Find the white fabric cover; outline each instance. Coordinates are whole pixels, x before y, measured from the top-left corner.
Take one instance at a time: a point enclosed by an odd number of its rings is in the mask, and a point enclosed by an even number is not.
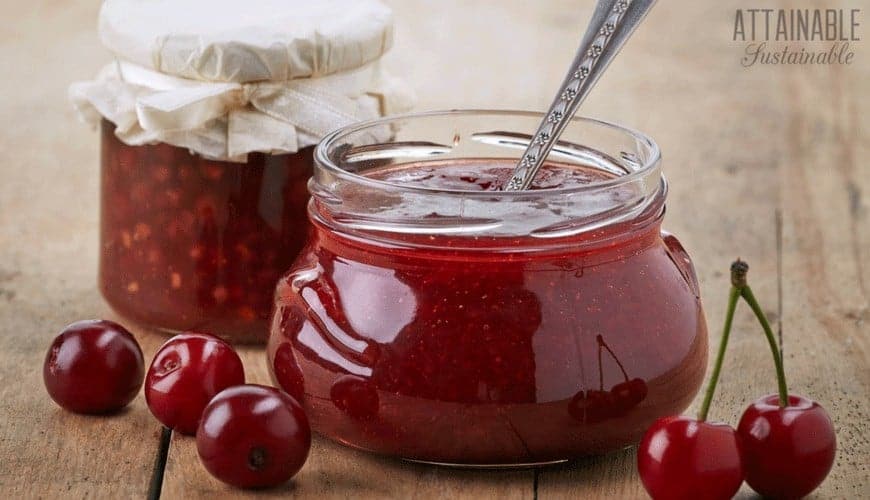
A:
[[[95,126],[103,116],[116,124],[116,135],[125,143],[133,145],[162,142],[185,148],[209,158],[243,162],[249,152],[288,153],[317,143],[327,132],[352,123],[408,110],[414,98],[402,83],[384,74],[377,59],[391,45],[391,11],[375,0],[305,2],[286,0],[106,0],[100,13],[100,34],[105,45],[116,54],[117,60],[103,68],[94,81],[72,83],[69,96],[82,117]]]
[[[99,32],[102,43],[118,57],[165,74],[206,81],[252,82],[265,80],[276,81],[325,75],[360,67],[377,59],[391,47],[393,33],[392,14],[389,8],[375,0],[105,0],[99,15]]]

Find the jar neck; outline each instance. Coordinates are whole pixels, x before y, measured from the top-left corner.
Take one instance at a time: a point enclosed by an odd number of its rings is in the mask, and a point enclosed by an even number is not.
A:
[[[472,218],[468,228],[461,227],[462,222],[451,218],[432,217],[410,218],[402,220],[373,217],[361,219],[350,216],[316,194],[309,206],[309,214],[318,232],[328,239],[335,239],[340,245],[364,248],[368,251],[382,250],[392,253],[426,251],[427,255],[439,255],[446,258],[460,255],[467,259],[474,254],[527,255],[567,254],[597,252],[618,247],[624,250],[638,250],[650,245],[658,239],[665,208],[667,185],[662,177],[660,188],[644,199],[597,213],[592,216],[570,219],[542,228],[516,225],[511,227],[525,229],[513,232],[501,232],[494,230],[493,217],[488,221],[491,225],[484,225]],[[547,210],[545,205],[541,205],[540,210]]]
[[[649,137],[618,125],[585,118],[571,119],[538,175],[533,189],[518,191],[497,190],[508,180],[523,150],[536,139],[528,134],[544,118],[538,113],[512,111],[456,110],[385,118],[337,130],[323,139],[315,153],[315,171],[309,185],[313,199],[310,211],[312,220],[334,234],[395,248],[441,249],[447,251],[517,253],[556,249],[599,247],[612,240],[630,239],[662,216],[668,186],[661,174],[661,156],[657,145]]]

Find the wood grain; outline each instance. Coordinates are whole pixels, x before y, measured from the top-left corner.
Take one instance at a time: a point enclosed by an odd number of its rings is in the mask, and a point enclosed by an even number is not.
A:
[[[870,224],[866,194],[870,191],[870,170],[867,163],[870,146],[867,139],[869,106],[864,102],[867,86],[846,77],[837,69],[833,72],[793,72],[787,76],[787,89],[796,101],[814,100],[817,106],[792,108],[785,129],[790,147],[780,170],[781,178],[780,189],[784,213],[783,288],[784,358],[791,390],[819,400],[831,413],[838,436],[838,458],[828,480],[819,490],[819,496],[862,498],[870,497],[870,439],[866,432],[870,409],[866,400],[870,391],[870,370],[868,366],[870,303],[868,280]],[[820,88],[825,88],[825,96],[817,95]],[[870,75],[865,70],[864,83]]]
[[[792,391],[820,400],[830,412],[838,429],[839,457],[828,481],[813,495],[817,498],[870,498],[870,441],[865,431],[870,412],[870,221],[870,109],[867,92],[870,79],[870,45],[854,42],[855,62],[849,66],[740,67],[741,44],[730,41],[734,8],[763,7],[728,0],[717,2],[660,2],[584,105],[582,114],[606,118],[650,133],[661,144],[670,190],[666,227],[678,236],[695,260],[713,343],[718,339],[728,286],[727,267],[736,256],[749,261],[752,287],[772,319],[782,320],[786,366]],[[101,418],[75,416],[59,410],[43,392],[40,371],[45,348],[59,328],[79,318],[111,316],[96,292],[97,215],[97,137],[75,119],[65,98],[69,81],[90,78],[108,58],[95,36],[96,3],[47,0],[0,3],[9,22],[0,33],[0,59],[9,70],[0,81],[0,259],[0,496],[7,498],[142,498],[147,495],[161,428],[149,415],[141,397],[122,415]],[[568,0],[392,2],[397,22],[396,46],[385,60],[392,72],[407,79],[419,94],[418,108],[545,108],[578,41],[593,3]],[[307,467],[285,488],[252,495],[327,498],[643,498],[632,449],[537,471],[475,472],[419,466],[350,450],[316,438]],[[776,388],[765,342],[747,307],[740,307],[712,417],[735,424],[744,406]],[[210,477],[198,463],[193,439],[173,436],[162,485],[163,498],[242,497]],[[248,347],[242,353],[250,381],[268,383],[262,351]],[[800,8],[864,8],[858,1],[777,1],[778,6]],[[164,337],[136,330],[148,357]],[[777,251],[774,212],[783,214],[783,245]],[[782,296],[777,295],[777,258],[782,262]],[[739,496],[752,497],[745,486]]]
[[[42,385],[42,362],[52,338],[67,324],[83,318],[112,317],[96,290],[98,144],[95,135],[77,121],[65,98],[69,79],[89,77],[106,56],[93,32],[97,3],[84,1],[73,7],[65,2],[3,2],[4,26],[0,33],[0,60],[4,69],[0,84],[0,240],[0,498],[144,498],[147,494],[159,437],[159,426],[150,416],[140,396],[124,413],[106,417],[83,417],[63,411],[50,400]],[[150,357],[160,338],[137,331],[146,356]]]
[[[0,428],[0,490],[5,498],[81,498],[85,497],[112,498],[145,497],[154,468],[155,456],[159,441],[160,426],[150,415],[141,396],[122,412],[107,416],[83,416],[64,411],[50,400],[42,385],[42,363],[51,338],[67,323],[82,317],[114,317],[96,301],[88,298],[88,293],[64,302],[62,308],[45,308],[46,295],[34,304],[24,291],[39,286],[20,276],[12,283],[1,283],[7,293],[14,292],[15,298],[0,302],[0,314],[4,319],[0,325]],[[159,336],[136,331],[145,355],[149,358],[158,344]]]

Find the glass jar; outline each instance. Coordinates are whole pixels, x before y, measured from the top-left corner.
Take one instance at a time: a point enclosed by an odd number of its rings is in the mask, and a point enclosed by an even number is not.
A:
[[[657,144],[644,135],[613,124],[587,119],[573,119],[532,191],[499,192],[542,115],[503,111],[449,111],[386,119],[345,128],[326,137],[317,148],[309,214],[313,235],[287,274],[278,283],[268,351],[269,366],[276,384],[303,400],[314,430],[345,445],[412,460],[456,465],[507,466],[548,463],[614,450],[636,442],[653,419],[686,409],[705,376],[707,335],[695,274],[690,259],[676,238],[660,230],[667,196]]]
[[[115,137],[113,123],[102,120],[101,179],[101,210],[99,286],[107,302],[120,314],[146,326],[170,332],[201,330],[238,342],[265,342],[275,283],[301,249],[309,227],[305,208],[308,200],[307,181],[312,174],[312,146],[293,154],[250,154],[246,163],[212,161],[169,144],[130,146]]]
[[[239,343],[266,343],[274,286],[300,249],[309,230],[306,208],[314,145],[335,128],[410,109],[414,97],[406,86],[382,67],[381,58],[393,44],[392,10],[378,0],[337,0],[318,2],[175,0],[171,1],[103,0],[99,11],[98,36],[113,58],[91,79],[70,84],[69,97],[81,119],[102,130],[101,242],[99,287],[109,304],[122,315],[145,326],[173,333],[190,329],[212,333]]]

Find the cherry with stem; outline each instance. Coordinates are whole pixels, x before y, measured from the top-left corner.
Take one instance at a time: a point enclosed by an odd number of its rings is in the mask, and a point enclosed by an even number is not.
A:
[[[747,282],[748,266],[749,265],[739,259],[732,264],[732,283],[739,291],[741,297],[746,301],[761,325],[772,353],[777,377],[779,402],[780,406],[784,407],[788,406],[788,391],[783,362],[780,353],[779,346],[767,319]]]
[[[757,400],[746,409],[740,420],[737,431],[740,442],[747,483],[762,496],[772,498],[800,498],[807,495],[820,485],[832,467],[836,452],[836,436],[830,417],[821,405],[803,396],[789,394],[780,349],[769,324],[747,281],[748,265],[739,260],[732,267],[732,280],[760,323],[773,357],[777,377],[778,393],[765,396]]]
[[[637,406],[646,398],[648,391],[646,382],[639,378],[630,379],[627,372],[617,356],[604,340],[602,335],[596,335],[598,365],[599,385],[598,390],[581,390],[573,397],[569,407],[569,413],[578,421],[591,424],[598,423],[611,418],[617,418],[623,416]],[[618,367],[623,377],[624,381],[614,385],[609,391],[604,389],[603,350],[608,352]]]
[[[615,400],[615,415],[622,415],[638,405],[646,398],[648,391],[646,382],[640,378],[629,378],[628,374],[624,366],[614,352],[607,344],[601,335],[597,335],[596,339],[598,346],[599,380],[602,391],[604,386],[602,356],[602,350],[606,350],[617,365],[623,377],[624,381],[613,386],[610,390]]]

